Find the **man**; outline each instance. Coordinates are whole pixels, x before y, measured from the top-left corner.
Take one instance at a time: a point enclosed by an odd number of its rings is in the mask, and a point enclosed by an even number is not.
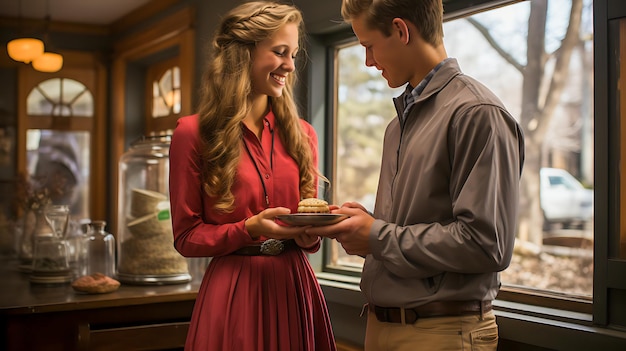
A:
[[[366,257],[360,286],[368,302],[368,317],[365,350],[468,350],[481,344],[481,350],[497,350],[498,331],[491,303],[499,291],[499,273],[509,265],[515,238],[518,191],[524,156],[523,134],[518,124],[495,95],[484,86],[461,72],[456,60],[447,56],[443,43],[443,0],[342,0],[342,16],[351,26],[360,43],[366,50],[366,65],[376,67],[392,88],[406,85],[406,91],[394,101],[398,116],[386,128],[380,176],[373,217],[358,203],[348,202],[334,212],[352,216],[336,225],[307,228],[307,233],[335,238],[348,253]]]

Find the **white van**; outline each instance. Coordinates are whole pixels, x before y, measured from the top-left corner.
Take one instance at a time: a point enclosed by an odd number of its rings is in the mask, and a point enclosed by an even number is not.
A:
[[[549,228],[551,224],[562,224],[563,228],[569,228],[575,225],[581,227],[593,217],[593,190],[585,188],[577,179],[565,170],[556,168],[541,168],[540,173],[540,196],[541,206],[544,216],[544,228]]]

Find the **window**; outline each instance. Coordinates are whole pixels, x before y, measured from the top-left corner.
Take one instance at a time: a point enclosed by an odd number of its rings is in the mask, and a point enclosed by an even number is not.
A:
[[[146,107],[146,135],[153,134],[169,134],[176,124],[176,120],[180,117],[182,105],[181,86],[181,71],[178,65],[178,57],[166,59],[151,65],[147,68],[147,76],[146,80],[148,85],[147,89],[148,103]]]
[[[175,66],[164,73],[158,81],[157,80],[153,81],[152,86],[153,107],[152,112],[153,118],[159,118],[174,114],[180,113],[181,104],[180,101],[180,69],[176,66]]]
[[[449,56],[458,58],[461,70],[485,84],[498,95],[523,127],[526,137],[526,160],[521,187],[520,214],[516,250],[510,267],[501,274],[504,287],[591,302],[593,283],[593,216],[581,217],[577,213],[593,213],[594,161],[592,7],[591,0],[557,0],[551,1],[524,1],[470,16],[449,21],[444,24],[445,42]],[[395,113],[391,98],[400,94],[402,89],[390,90],[378,71],[364,66],[364,49],[355,42],[348,44],[335,45],[335,119],[331,179],[334,203],[357,200],[371,210],[374,203],[384,128]],[[557,169],[569,175],[559,179],[573,183],[585,197],[578,202],[568,202],[574,208],[567,214],[550,218],[544,212],[544,200],[540,195],[540,169]],[[336,242],[330,241],[327,256],[326,270],[358,273],[363,260],[346,254]],[[538,33],[531,32],[538,27],[529,24],[545,17],[547,26]],[[565,189],[550,194],[558,199],[572,194]],[[533,50],[537,44],[545,45],[539,50]]]
[[[51,199],[54,204],[69,205],[71,216],[75,219],[90,218],[89,199],[90,201],[91,137],[92,120],[95,113],[93,95],[91,91],[81,82],[68,78],[52,78],[40,82],[28,94],[26,100],[26,113],[29,117],[29,124],[26,133],[26,155],[27,171],[30,177],[41,186],[51,189]]]

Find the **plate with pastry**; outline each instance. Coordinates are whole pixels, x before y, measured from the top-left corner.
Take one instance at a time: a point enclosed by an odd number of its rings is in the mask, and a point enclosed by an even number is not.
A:
[[[287,224],[295,226],[307,226],[305,225],[320,226],[334,224],[339,222],[349,217],[347,214],[333,214],[331,213],[327,202],[321,199],[315,198],[307,198],[300,201],[298,205],[298,212],[294,214],[278,215],[276,218]]]

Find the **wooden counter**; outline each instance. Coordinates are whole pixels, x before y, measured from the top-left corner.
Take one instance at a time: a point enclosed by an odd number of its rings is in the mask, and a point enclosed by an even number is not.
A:
[[[0,278],[1,282],[0,295],[0,350],[44,350],[48,351],[89,350],[166,350],[182,349],[188,328],[192,310],[200,282],[195,280],[187,284],[142,286],[122,284],[116,292],[105,294],[83,294],[75,292],[69,284],[45,285],[30,283],[28,274],[18,271],[17,262],[6,259],[0,259]]]

